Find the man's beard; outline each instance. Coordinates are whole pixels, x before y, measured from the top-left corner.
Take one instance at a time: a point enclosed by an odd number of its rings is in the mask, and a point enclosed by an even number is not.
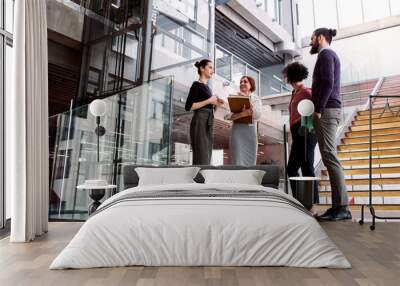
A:
[[[310,54],[313,55],[318,53],[319,51],[319,44],[317,43],[316,45],[312,45],[310,50]]]

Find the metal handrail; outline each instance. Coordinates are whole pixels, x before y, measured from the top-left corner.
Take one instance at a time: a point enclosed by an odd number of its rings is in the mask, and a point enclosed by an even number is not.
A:
[[[387,100],[390,98],[400,98],[400,95],[381,95],[371,94],[369,97],[369,204],[367,205],[363,204],[361,207],[361,218],[359,222],[362,225],[364,222],[364,211],[365,207],[368,207],[372,216],[372,224],[370,227],[371,230],[375,230],[376,219],[392,220],[396,219],[400,219],[400,217],[392,216],[393,217],[380,216],[376,215],[372,200],[372,163],[373,159],[372,144],[372,118],[373,98],[386,98]]]

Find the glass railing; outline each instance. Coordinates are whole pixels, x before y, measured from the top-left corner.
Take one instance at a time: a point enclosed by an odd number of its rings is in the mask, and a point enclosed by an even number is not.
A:
[[[346,129],[351,122],[356,112],[366,108],[368,103],[368,97],[372,92],[374,88],[378,81],[378,79],[368,80],[362,80],[363,77],[360,71],[355,68],[352,64],[346,65],[344,64],[341,75],[341,82],[343,83],[341,88],[342,106],[342,114],[341,127]]]
[[[98,139],[95,130],[97,126],[95,117],[90,113],[88,104],[49,118],[50,162],[50,202],[49,213],[50,219],[63,219],[82,220],[88,218],[88,206],[93,201],[89,198],[88,190],[76,188],[90,179],[101,179],[112,185],[116,185],[116,188],[107,191],[103,199],[122,189],[122,180],[121,173],[123,164],[167,165],[170,159],[170,130],[172,107],[171,91],[173,82],[171,76],[151,81],[140,86],[118,94],[103,99],[106,104],[106,114],[100,118],[100,125],[105,128],[105,134]]]

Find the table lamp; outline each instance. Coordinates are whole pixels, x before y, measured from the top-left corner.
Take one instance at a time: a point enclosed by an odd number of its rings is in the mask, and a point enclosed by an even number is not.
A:
[[[312,101],[308,99],[303,99],[298,105],[298,111],[301,116],[301,128],[302,132],[304,129],[305,143],[305,161],[307,161],[307,134],[308,132],[312,132],[314,128],[313,124],[312,115],[314,112],[314,105]]]
[[[99,162],[99,137],[104,135],[106,131],[106,129],[102,126],[100,126],[100,118],[105,115],[106,111],[106,104],[103,100],[99,99],[96,99],[90,103],[89,109],[91,114],[96,117],[96,122],[97,126],[95,130],[95,134],[97,135],[97,162]]]

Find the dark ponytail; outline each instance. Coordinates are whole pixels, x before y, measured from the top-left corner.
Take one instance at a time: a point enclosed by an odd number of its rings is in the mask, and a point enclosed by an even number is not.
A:
[[[319,28],[314,31],[314,35],[317,37],[321,35],[326,39],[329,44],[331,44],[332,40],[332,38],[336,36],[337,34],[337,30],[335,29]]]
[[[205,59],[204,59],[200,61],[196,61],[196,63],[194,65],[197,69],[198,74],[201,75],[201,69],[199,68],[204,68],[208,65],[207,64],[211,62],[211,60]]]

